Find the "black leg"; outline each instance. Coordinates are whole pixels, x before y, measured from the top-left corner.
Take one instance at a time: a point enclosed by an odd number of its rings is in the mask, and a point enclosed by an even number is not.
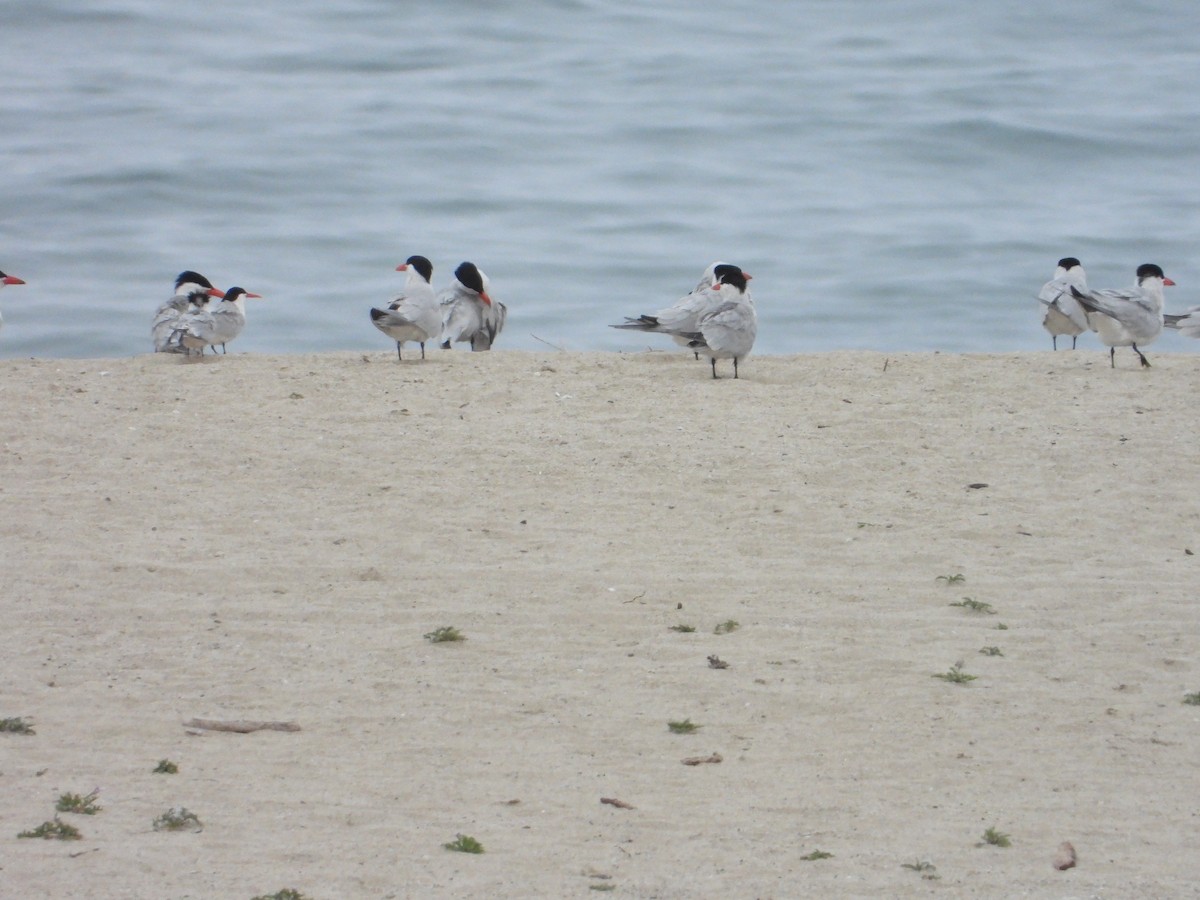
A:
[[[1148,360],[1137,347],[1136,344],[1131,344],[1132,348],[1139,357],[1143,368],[1147,368],[1152,367]]]
[[[1072,350],[1076,349],[1076,346],[1077,336],[1073,336],[1072,339]]]
[[[734,372],[734,376],[736,380],[738,377],[738,359],[734,356],[733,362]]]
[[[697,362],[699,358],[698,352],[694,352],[694,357]]]
[[[446,350],[451,349],[451,343],[448,339],[441,344],[441,349]]]
[[[401,342],[397,340],[397,348],[398,360],[402,360],[401,346],[402,346]]]
[[[1052,344],[1053,350],[1057,351],[1057,335],[1052,335]]]
[[[716,371],[716,358],[712,356],[711,360],[712,370],[712,376],[714,380],[718,378]]]
[[[1115,346],[1110,349],[1110,367],[1115,369]]]
[[[425,358],[425,342],[420,342],[421,354],[421,359],[424,360]]]

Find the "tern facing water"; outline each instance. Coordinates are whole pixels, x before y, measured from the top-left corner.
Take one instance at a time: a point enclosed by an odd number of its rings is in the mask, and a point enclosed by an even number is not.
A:
[[[1086,291],[1086,275],[1080,261],[1072,256],[1060,259],[1053,277],[1039,290],[1038,299],[1047,307],[1043,321],[1044,328],[1051,334],[1053,349],[1057,350],[1057,336],[1068,335],[1072,337],[1072,350],[1076,347],[1077,336],[1089,329],[1086,313],[1080,304],[1069,291],[1072,286]]]
[[[1150,363],[1138,347],[1150,345],[1160,334],[1163,328],[1163,287],[1175,284],[1157,264],[1143,264],[1137,268],[1135,287],[1122,290],[1083,290],[1071,285],[1071,294],[1086,311],[1089,325],[1097,334],[1102,343],[1110,347],[1110,365],[1115,369],[1115,347],[1130,346],[1138,356],[1143,368],[1150,368]]]
[[[178,275],[175,282],[175,294],[158,308],[153,319],[151,331],[155,352],[185,353],[187,349],[177,342],[172,343],[171,339],[185,316],[203,311],[213,297],[222,298],[224,293],[215,288],[206,277],[192,270],[185,270]]]
[[[370,315],[372,322],[378,329],[396,342],[398,358],[402,360],[402,345],[406,340],[420,343],[421,359],[425,358],[425,341],[437,338],[442,328],[442,311],[436,295],[430,284],[433,268],[431,262],[423,256],[413,255],[395,269],[406,273],[405,289],[384,309],[371,308]]]

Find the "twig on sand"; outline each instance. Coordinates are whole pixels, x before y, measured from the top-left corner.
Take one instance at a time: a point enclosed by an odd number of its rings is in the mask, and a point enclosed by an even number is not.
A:
[[[715,752],[707,757],[691,757],[680,760],[684,765],[695,766],[702,764],[714,764],[723,762],[723,757],[718,753]]]
[[[553,348],[560,351],[564,351],[564,347],[556,345],[550,342],[545,340],[534,334],[530,333],[530,336],[536,340]]]
[[[635,809],[633,805],[619,799],[603,797],[599,799],[601,803],[613,806],[622,809]]]
[[[212,720],[193,718],[184,723],[185,728],[242,733],[248,733],[260,730],[270,730],[290,732],[301,731],[300,725],[294,722],[239,720],[230,721]]]

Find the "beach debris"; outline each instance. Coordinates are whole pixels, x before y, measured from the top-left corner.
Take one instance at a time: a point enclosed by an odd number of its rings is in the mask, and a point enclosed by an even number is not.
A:
[[[1053,865],[1056,870],[1063,871],[1075,867],[1077,863],[1077,856],[1074,846],[1069,842],[1065,841],[1060,844],[1053,861]]]
[[[690,757],[680,761],[685,765],[692,766],[697,766],[703,764],[717,764],[723,762],[723,757],[718,753],[715,752],[706,757]]]
[[[241,733],[248,733],[261,730],[269,730],[289,732],[296,732],[301,730],[300,724],[293,722],[240,720],[224,721],[193,718],[184,723],[184,728]]]
[[[989,483],[972,483],[967,485],[968,488],[977,490],[989,487]]]
[[[715,669],[724,669],[729,667],[729,663],[720,659],[717,655],[713,654],[708,656],[707,659],[709,667]]]
[[[612,806],[621,809],[636,809],[633,805],[616,798],[600,797],[600,803]]]

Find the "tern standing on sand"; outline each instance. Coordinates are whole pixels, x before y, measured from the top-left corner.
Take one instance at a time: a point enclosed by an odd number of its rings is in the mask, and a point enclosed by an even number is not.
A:
[[[0,288],[9,285],[15,285],[26,284],[23,280],[15,276],[10,276],[0,271]],[[3,327],[3,320],[1,315],[0,318],[0,327]]]
[[[206,277],[192,270],[186,270],[178,275],[175,282],[175,294],[158,308],[153,319],[151,334],[156,352],[185,352],[185,348],[177,343],[171,343],[171,338],[185,316],[203,311],[213,297],[222,298],[224,293],[216,289]]]
[[[396,342],[398,358],[402,360],[402,345],[406,340],[420,343],[421,359],[425,359],[425,342],[437,338],[442,328],[442,312],[437,297],[430,284],[433,268],[431,262],[423,256],[415,255],[409,257],[404,264],[399,265],[396,270],[406,272],[406,283],[404,289],[385,310],[372,308],[370,312],[371,321],[378,329]]]
[[[463,262],[457,267],[452,284],[442,291],[438,298],[443,314],[442,349],[450,349],[452,342],[469,342],[473,351],[489,351],[506,322],[507,307],[502,303],[493,300],[488,293],[489,281],[486,275],[472,262]]]
[[[1057,336],[1068,335],[1072,337],[1072,349],[1075,349],[1077,336],[1089,329],[1086,313],[1069,289],[1073,286],[1081,290],[1086,290],[1086,275],[1080,261],[1072,256],[1059,260],[1054,277],[1041,288],[1038,298],[1046,307],[1043,326],[1051,334],[1053,349],[1057,350]]]
[[[723,276],[741,277],[748,281],[751,277],[743,272],[739,267],[720,262],[713,262],[707,269],[693,291],[679,299],[673,304],[652,314],[646,314],[636,317],[627,317],[624,323],[609,327],[613,328],[667,334],[681,346],[689,346],[692,338],[683,336],[698,332],[701,318],[726,301],[719,289]]]
[[[179,323],[170,340],[185,348],[189,355],[196,349],[202,355],[206,347],[220,344],[224,353],[226,343],[238,337],[246,322],[244,298],[261,298],[260,294],[250,293],[239,287],[231,287],[224,295],[224,299],[210,311],[205,311],[185,316]]]
[[[735,266],[735,272],[717,272],[719,280],[712,287],[720,293],[721,303],[700,317],[698,333],[680,336],[689,337],[688,347],[710,357],[713,378],[717,379],[716,359],[732,359],[735,380],[738,376],[739,362],[749,355],[755,340],[757,328],[756,310],[747,285],[748,277]]]
[[[1144,369],[1150,367],[1150,363],[1138,347],[1150,345],[1160,334],[1163,327],[1163,287],[1175,285],[1157,264],[1143,264],[1137,268],[1135,287],[1124,290],[1106,290],[1090,291],[1071,286],[1071,293],[1085,309],[1090,327],[1096,332],[1101,342],[1110,347],[1110,365],[1115,369],[1115,347],[1130,346],[1138,356]]]

